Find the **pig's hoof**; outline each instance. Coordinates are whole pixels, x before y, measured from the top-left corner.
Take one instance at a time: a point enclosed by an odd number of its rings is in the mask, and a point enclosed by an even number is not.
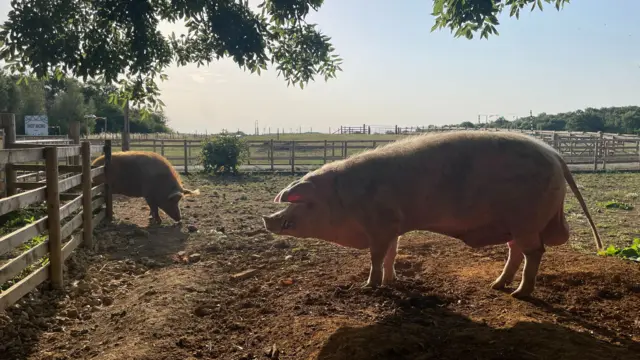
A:
[[[392,285],[396,283],[397,282],[397,278],[395,275],[394,277],[384,278],[382,282],[383,285]]]
[[[381,285],[374,282],[366,281],[361,287],[361,289],[375,289],[379,287]]]
[[[395,284],[396,283],[396,279],[394,278],[395,279],[391,279],[383,280],[382,285],[387,286],[391,286]]]
[[[517,299],[525,299],[530,298],[533,291],[531,290],[525,290],[518,288],[518,289],[511,293],[511,296]]]
[[[495,281],[491,283],[490,287],[494,290],[501,290],[505,289],[506,285],[506,281],[500,279],[496,279]]]

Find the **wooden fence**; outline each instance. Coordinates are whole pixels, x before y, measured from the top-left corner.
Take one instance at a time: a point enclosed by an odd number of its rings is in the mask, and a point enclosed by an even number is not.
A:
[[[262,141],[248,140],[249,150],[249,157],[246,164],[257,170],[267,171],[286,170],[296,171],[296,167],[318,167],[326,163],[346,158],[362,151],[380,146],[396,140],[386,139],[382,140],[300,140],[286,141],[270,140]],[[542,140],[558,150],[568,164],[578,165],[595,170],[606,170],[609,164],[622,164],[629,169],[640,169],[640,138],[635,136],[593,133],[545,132],[530,132],[529,135]],[[162,139],[132,140],[131,149],[157,152],[166,157],[172,164],[185,172],[197,165],[201,147],[201,140],[187,139],[180,140]],[[101,140],[90,140],[95,144],[102,144]],[[112,146],[118,146],[118,141],[114,140]]]
[[[10,284],[4,291],[0,292],[0,311],[12,305],[43,282],[49,280],[52,288],[61,288],[63,284],[63,264],[78,245],[82,244],[89,248],[93,247],[93,229],[104,219],[112,220],[112,201],[111,192],[106,183],[93,186],[94,178],[109,171],[111,155],[111,141],[106,141],[104,145],[93,145],[87,140],[80,145],[35,147],[22,149],[8,149],[0,150],[0,166],[7,168],[7,196],[0,200],[0,216],[41,203],[46,201],[47,215],[0,238],[0,255],[11,251],[37,237],[48,234],[42,242],[4,263],[0,263],[0,285]],[[32,173],[44,172],[44,179],[30,182],[22,181],[29,177],[18,178],[11,175],[21,171]],[[106,158],[105,165],[97,167],[91,167],[91,159],[104,152]],[[69,165],[59,165],[60,159],[78,159],[81,164]],[[22,278],[34,265],[42,265]],[[60,173],[71,175],[61,179]],[[45,162],[41,166],[36,162]]]

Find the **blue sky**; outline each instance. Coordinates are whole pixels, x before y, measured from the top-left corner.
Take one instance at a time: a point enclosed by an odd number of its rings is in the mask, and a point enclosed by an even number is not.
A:
[[[311,15],[308,20],[317,23],[324,33],[331,36],[337,51],[344,60],[343,71],[327,83],[321,78],[303,90],[287,86],[272,70],[259,76],[243,72],[232,61],[224,60],[203,68],[192,66],[168,69],[169,81],[161,83],[162,95],[172,127],[182,132],[232,130],[239,129],[252,132],[257,119],[260,128],[311,129],[325,132],[347,124],[422,126],[477,121],[478,114],[498,114],[509,118],[542,112],[553,113],[589,107],[636,105],[640,99],[640,23],[637,19],[640,9],[640,0],[575,0],[559,12],[548,4],[543,12],[525,10],[518,21],[505,14],[500,18],[499,35],[488,40],[456,38],[446,29],[430,33],[434,18],[430,15],[432,0],[385,1],[381,0],[327,0],[319,12]],[[9,1],[0,3],[0,20],[4,20],[9,9]],[[178,25],[162,24],[162,31],[182,31]]]

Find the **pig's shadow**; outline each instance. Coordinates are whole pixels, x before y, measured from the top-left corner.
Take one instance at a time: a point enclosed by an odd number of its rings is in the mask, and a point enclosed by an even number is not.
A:
[[[126,222],[117,222],[100,226],[96,231],[99,237],[98,246],[98,252],[114,260],[123,260],[127,259],[143,263],[148,266],[163,267],[174,263],[174,258],[177,253],[185,249],[189,235],[183,227],[172,224],[153,225],[143,228],[135,224]]]
[[[523,321],[510,328],[494,328],[482,322],[476,322],[465,316],[453,312],[442,306],[446,301],[434,296],[423,296],[419,299],[399,304],[399,310],[375,324],[363,327],[342,327],[332,334],[323,346],[317,358],[321,360],[408,359],[597,359],[638,359],[640,355],[640,343],[628,341],[626,346],[616,346],[599,340],[586,333],[580,333],[555,324]]]

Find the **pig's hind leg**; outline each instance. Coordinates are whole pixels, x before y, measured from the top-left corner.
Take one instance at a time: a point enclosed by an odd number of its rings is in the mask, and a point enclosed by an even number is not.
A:
[[[500,276],[491,284],[491,288],[497,290],[501,290],[513,282],[515,275],[524,259],[524,255],[522,251],[514,241],[508,241],[509,252],[508,257],[503,270]]]
[[[522,274],[522,279],[520,285],[511,295],[516,298],[522,298],[529,297],[535,288],[536,277],[541,263],[542,257],[545,252],[544,244],[542,243],[540,233],[530,233],[516,236],[514,238],[515,243],[521,248],[524,255],[525,262]]]
[[[395,264],[395,260],[397,253],[398,243],[401,237],[397,237],[389,246],[389,247],[384,258],[383,269],[383,277],[382,282],[384,285],[393,283],[396,279],[396,274],[394,264]]]

